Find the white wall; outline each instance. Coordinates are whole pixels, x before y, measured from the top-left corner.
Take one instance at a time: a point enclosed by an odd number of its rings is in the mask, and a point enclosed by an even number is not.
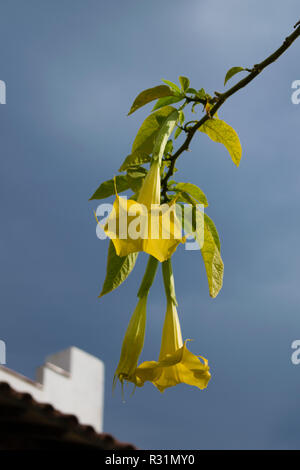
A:
[[[0,381],[6,381],[17,391],[30,393],[37,401],[45,403],[50,403],[61,412],[75,414],[82,424],[91,424],[98,432],[102,432],[103,418],[104,392],[104,365],[102,361],[95,357],[75,347],[71,348],[47,357],[44,365],[37,370],[37,382],[34,382],[19,374],[0,365]]]

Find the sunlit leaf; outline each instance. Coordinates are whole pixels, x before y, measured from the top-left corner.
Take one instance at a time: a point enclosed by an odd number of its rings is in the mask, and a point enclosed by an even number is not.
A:
[[[223,283],[224,266],[218,246],[215,239],[215,234],[213,235],[211,228],[211,224],[204,216],[204,242],[201,251],[206,270],[210,295],[213,298],[217,296],[222,287]]]
[[[195,208],[197,232],[195,232],[191,222],[188,218],[184,222],[184,228],[186,233],[195,237],[199,245],[204,263],[206,271],[208,283],[209,291],[211,297],[216,297],[221,289],[223,284],[224,266],[220,252],[220,243],[218,233],[213,222],[207,215],[202,213],[197,209]]]
[[[164,152],[164,155],[167,155],[172,153],[173,149],[173,141],[171,140],[169,140],[166,145]]]
[[[193,94],[197,95],[195,94],[197,94],[197,90],[193,88],[188,88],[186,91],[186,93]]]
[[[246,70],[242,67],[231,67],[226,74],[224,82],[224,87],[229,79],[230,80],[234,75],[235,75],[240,72]]]
[[[181,133],[182,132],[182,128],[178,127],[177,128],[174,134],[174,138],[177,139]]]
[[[177,183],[175,189],[177,191],[183,191],[187,193],[195,199],[199,203],[204,205],[204,207],[207,207],[208,205],[207,199],[205,195],[201,189],[197,186],[191,183]]]
[[[138,166],[140,167],[132,167],[128,168],[127,173],[127,177],[128,183],[130,187],[134,192],[138,192],[140,189],[147,173],[147,171],[145,168]]]
[[[138,109],[152,101],[164,97],[173,95],[173,92],[168,86],[164,85],[161,85],[145,90],[138,95],[134,101],[128,114],[129,115],[136,111]]]
[[[239,138],[235,130],[223,120],[213,118],[206,121],[198,130],[205,133],[214,141],[220,143],[224,145],[228,151],[234,163],[238,166],[240,162],[242,154],[242,149]]]
[[[192,197],[187,193],[183,191],[177,192],[174,188],[170,188],[170,191],[176,191],[177,194],[171,198],[171,200],[175,199],[177,203],[178,202],[181,202],[192,205],[192,206],[196,206],[196,205],[198,202]]]
[[[183,125],[185,118],[185,116],[182,110],[179,110],[179,121],[181,125]]]
[[[110,292],[120,286],[127,278],[133,269],[138,255],[138,253],[133,253],[123,257],[116,256],[116,252],[112,241],[110,240],[108,252],[107,265],[106,272],[106,276],[101,293],[99,297],[101,297],[106,294]]]
[[[202,99],[206,99],[207,97],[207,95],[204,89],[202,87],[201,89],[196,92],[198,93],[196,93],[198,98]]]
[[[181,94],[181,90],[180,89],[177,85],[172,82],[168,80],[162,79],[162,81],[168,85],[172,90],[179,94]]]
[[[205,223],[207,224],[214,239],[214,241],[216,245],[220,252],[221,252],[221,247],[219,235],[215,225],[211,218],[206,214],[204,214]]]
[[[157,159],[161,165],[161,163],[165,148],[170,137],[178,120],[179,116],[177,109],[174,109],[174,111],[166,117],[155,139],[155,143],[154,145],[152,159]]]
[[[151,158],[149,154],[141,152],[135,152],[127,156],[119,170],[121,172],[122,172],[129,168],[129,167],[141,165],[150,162]]]
[[[127,170],[127,178],[129,174],[129,176],[134,179],[144,178],[146,176],[147,172],[147,171],[144,167],[140,166],[136,166],[138,167],[132,167]]]
[[[128,168],[132,166],[137,166],[145,163],[151,160],[150,156],[153,150],[155,140],[158,133],[163,124],[166,119],[172,112],[176,110],[175,108],[170,106],[166,106],[147,117],[140,128],[134,141],[131,154],[127,156],[125,160],[119,170],[120,171],[124,171]]]
[[[159,99],[153,108],[152,111],[156,110],[168,105],[176,103],[184,99],[184,97],[182,96],[169,96],[167,97],[166,97]]]
[[[91,197],[90,200],[99,199],[103,199],[115,194],[115,191],[114,180],[112,179],[102,183]],[[118,193],[120,193],[127,190],[130,186],[126,177],[127,176],[120,175],[115,177],[115,181]]]
[[[190,84],[190,80],[187,77],[181,76],[179,77],[179,81],[181,85],[181,87],[184,92],[188,89]]]

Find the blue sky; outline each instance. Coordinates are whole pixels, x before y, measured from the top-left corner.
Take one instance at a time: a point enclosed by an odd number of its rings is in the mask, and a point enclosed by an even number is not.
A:
[[[207,212],[215,221],[221,236],[225,274],[223,290],[216,299],[210,299],[200,252],[178,249],[174,258],[174,270],[183,337],[194,337],[191,350],[208,358],[213,376],[208,388],[202,392],[182,384],[161,394],[149,383],[122,402],[120,391],[111,394],[112,377],[118,361],[122,338],[136,303],[136,294],[147,256],[140,256],[133,274],[118,290],[99,300],[98,296],[105,274],[107,242],[97,239],[93,210],[98,205],[87,201],[100,183],[116,174],[121,162],[128,153],[139,126],[150,110],[145,108],[126,118],[131,103],[139,91],[160,83],[162,77],[176,82],[179,75],[189,76],[193,87],[222,91],[225,72],[233,65],[252,66],[277,48],[299,18],[299,6],[296,0],[281,2],[251,0],[195,0],[183,1],[93,0],[11,0],[1,3],[0,27],[1,55],[0,79],[7,84],[7,104],[0,107],[1,143],[0,199],[2,219],[0,238],[1,325],[0,338],[7,343],[7,366],[31,377],[47,355],[73,344],[101,358],[106,365],[105,431],[143,448],[170,449],[282,449],[299,448],[299,414],[300,368],[291,363],[291,342],[300,338],[299,240],[300,234],[300,196],[299,125],[300,107],[291,103],[291,83],[300,78],[299,63],[300,40],[252,83],[229,100],[218,114],[239,132],[244,156],[239,169],[235,167],[225,149],[201,134],[194,139],[190,150],[178,162],[178,180],[198,184],[206,194],[210,205]],[[146,338],[142,360],[157,359],[165,308],[160,273],[150,294]]]

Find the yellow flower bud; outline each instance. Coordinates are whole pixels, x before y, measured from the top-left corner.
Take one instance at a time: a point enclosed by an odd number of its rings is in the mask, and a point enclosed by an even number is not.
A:
[[[143,296],[139,301],[131,318],[123,341],[119,363],[114,376],[114,385],[118,378],[123,385],[124,380],[130,381],[134,381],[134,375],[143,346],[144,342],[146,319],[146,312],[147,296]]]

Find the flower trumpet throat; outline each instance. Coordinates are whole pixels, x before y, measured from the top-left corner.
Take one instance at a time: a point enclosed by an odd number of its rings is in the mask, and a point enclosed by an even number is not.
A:
[[[160,194],[161,188],[159,160],[154,160],[140,190],[137,201],[121,197],[116,193],[116,199],[113,205],[112,211],[103,228],[107,236],[111,238],[118,256],[125,256],[131,253],[144,251],[162,262],[171,257],[179,243],[184,243],[185,239],[182,235],[181,225],[179,220],[176,215],[175,204],[166,204],[160,205]]]
[[[158,160],[154,160],[145,178],[138,197],[137,202],[140,204],[144,204],[150,210],[152,204],[160,204],[161,181],[160,176],[160,165]]]

